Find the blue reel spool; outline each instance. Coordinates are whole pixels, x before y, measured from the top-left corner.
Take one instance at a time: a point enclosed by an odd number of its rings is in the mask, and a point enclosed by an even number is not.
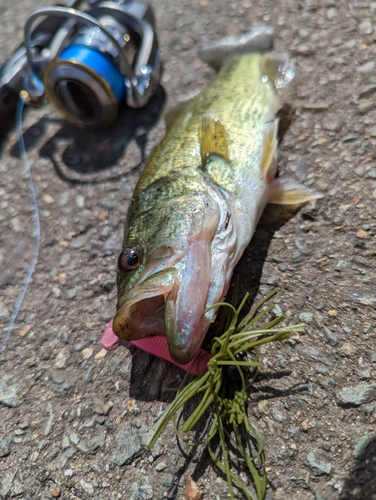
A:
[[[48,66],[43,75],[43,79],[48,99],[65,115],[68,120],[82,127],[90,126],[94,128],[99,124],[100,128],[110,125],[117,117],[118,106],[124,98],[125,90],[124,77],[112,59],[107,55],[94,48],[76,44],[69,47],[63,51],[59,58]]]

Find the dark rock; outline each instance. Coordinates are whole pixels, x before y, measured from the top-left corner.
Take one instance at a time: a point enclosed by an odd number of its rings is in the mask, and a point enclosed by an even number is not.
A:
[[[364,403],[368,403],[373,401],[376,397],[376,383],[372,383],[374,384],[361,385],[349,387],[344,387],[338,394],[339,401],[339,405],[345,408],[357,407]]]
[[[332,118],[334,119],[330,119],[324,120],[323,124],[323,128],[327,130],[336,132],[340,132],[345,125],[345,122],[340,118]]]
[[[130,500],[151,500],[154,498],[154,494],[152,486],[150,481],[147,477],[143,477],[140,481],[133,483],[131,489],[132,494]]]
[[[311,468],[319,475],[330,475],[333,467],[331,463],[329,462],[317,460],[315,456],[315,453],[313,451],[307,454],[307,465]]]
[[[0,377],[0,405],[8,407],[14,407],[18,405],[18,398],[17,394],[18,388],[18,384],[11,375],[6,374]]]
[[[129,463],[138,455],[139,455],[142,449],[142,443],[139,435],[135,428],[129,424],[126,424],[123,428],[119,430],[115,436],[116,448],[112,455],[111,460],[115,465],[122,466]],[[136,497],[134,498],[145,498],[143,497]]]

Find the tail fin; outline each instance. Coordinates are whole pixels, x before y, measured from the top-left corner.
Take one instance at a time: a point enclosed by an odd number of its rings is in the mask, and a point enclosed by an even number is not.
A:
[[[274,27],[270,26],[259,26],[253,28],[250,32],[236,37],[227,37],[215,42],[210,42],[203,46],[199,53],[200,59],[216,69],[219,69],[229,58],[251,52],[264,52],[272,50],[273,46],[274,31]]]

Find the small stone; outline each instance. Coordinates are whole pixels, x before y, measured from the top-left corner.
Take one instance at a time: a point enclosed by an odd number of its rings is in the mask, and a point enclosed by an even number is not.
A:
[[[85,203],[85,199],[84,196],[80,195],[77,195],[76,198],[76,203],[78,208],[84,208]]]
[[[80,437],[75,433],[71,433],[73,434],[70,434],[69,438],[72,443],[76,445],[79,443],[80,439]]]
[[[7,307],[2,300],[1,302],[0,300],[0,319],[7,319],[9,316],[9,311]]]
[[[167,467],[167,463],[165,462],[161,462],[156,465],[155,470],[158,472],[160,472],[166,469]]]
[[[144,477],[139,481],[132,484],[131,489],[131,496],[130,500],[153,500],[154,496],[154,492],[152,486],[148,477]]]
[[[312,322],[314,317],[312,313],[308,312],[304,312],[299,314],[299,320],[305,323],[310,323]]]
[[[94,493],[94,488],[93,484],[82,479],[79,483],[83,491],[88,494],[93,495]]]
[[[72,239],[69,246],[74,249],[78,249],[84,247],[87,243],[90,237],[90,234],[88,233],[83,233],[85,234],[80,234],[80,235]]]
[[[328,328],[325,326],[323,327],[324,333],[329,342],[334,346],[338,344],[338,339],[334,333]]]
[[[357,72],[364,74],[370,73],[374,71],[375,67],[375,62],[373,61],[368,61],[357,68]]]
[[[55,498],[59,498],[61,494],[61,489],[58,485],[53,491],[52,489],[51,495]]]
[[[2,405],[10,408],[18,405],[18,395],[17,397],[18,385],[13,376],[5,374],[0,379],[0,405]]]
[[[344,260],[339,260],[335,268],[335,270],[340,272],[344,270],[348,267],[348,262]]]
[[[366,177],[369,178],[374,179],[375,181],[376,177],[376,168],[374,167],[372,168],[367,172]]]
[[[100,360],[104,358],[107,354],[107,350],[104,348],[100,350],[94,357],[96,360]]]
[[[64,472],[64,476],[67,477],[72,477],[73,475],[73,470],[71,469],[66,469]]]
[[[140,453],[142,449],[142,445],[140,437],[138,433],[132,425],[126,424],[123,428],[118,431],[115,437],[116,448],[111,457],[111,462],[118,466],[122,466],[129,463]]]
[[[357,234],[357,238],[362,239],[364,239],[368,237],[368,233],[362,229],[361,229],[359,230],[358,230]]]
[[[338,393],[339,405],[345,408],[348,408],[360,406],[362,404],[372,402],[376,397],[376,383],[371,384],[362,384],[357,386],[345,387]]]
[[[0,457],[4,457],[9,456],[10,452],[10,445],[12,441],[12,440],[11,436],[4,436],[4,437],[0,439]]]
[[[86,453],[91,453],[104,446],[106,439],[106,431],[102,430],[104,431],[102,431],[95,435],[90,439],[82,441],[81,442],[77,444],[77,447],[81,452]]]
[[[340,118],[332,118],[334,119],[330,119],[324,120],[323,124],[323,128],[327,130],[336,132],[340,132],[345,125],[345,122]]]
[[[354,344],[350,342],[345,342],[338,348],[338,352],[343,355],[349,357],[351,357],[355,355],[358,351],[358,347]]]
[[[55,367],[58,369],[62,369],[66,367],[67,360],[69,359],[69,355],[68,350],[64,349],[61,349],[57,354],[55,360]]]
[[[374,109],[375,105],[375,103],[371,101],[367,101],[365,102],[360,102],[358,105],[358,111],[357,109],[358,114],[363,115],[367,114],[370,111]]]
[[[42,197],[42,198],[45,203],[50,204],[54,203],[54,200],[52,196],[48,194],[44,194]]]
[[[360,33],[365,34],[372,34],[373,31],[372,24],[371,20],[369,18],[365,18],[359,25],[359,29]]]
[[[273,419],[277,422],[282,422],[287,419],[286,418],[286,417],[283,412],[282,412],[276,408],[273,408],[272,411],[272,415]]]
[[[372,438],[371,436],[361,436],[356,442],[354,446],[353,453],[353,457],[357,459],[358,458],[362,456],[365,451],[370,442],[371,442]]]
[[[82,353],[81,353],[84,359],[88,359],[92,356],[94,351],[93,350],[92,348],[86,348],[82,350]]]
[[[366,420],[369,420],[373,414],[375,409],[374,405],[366,405],[364,408],[364,415]]]
[[[103,250],[106,255],[109,255],[115,252],[119,252],[121,250],[122,246],[122,239],[120,235],[116,233],[115,233],[106,240],[103,245]]]
[[[322,461],[317,460],[313,451],[307,454],[307,464],[319,475],[330,475],[332,470],[332,465],[330,462]]]
[[[310,428],[309,424],[305,421],[302,421],[301,423],[301,427],[304,432],[308,432],[309,428]]]
[[[107,403],[100,400],[95,400],[94,402],[93,409],[94,413],[98,414],[99,415],[107,415],[112,408],[113,407],[113,403],[111,402],[107,402]]]
[[[329,316],[332,317],[337,317],[338,314],[336,310],[329,310],[328,313]]]

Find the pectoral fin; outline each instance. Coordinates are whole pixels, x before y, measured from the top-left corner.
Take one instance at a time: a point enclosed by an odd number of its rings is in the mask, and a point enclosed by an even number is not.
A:
[[[281,177],[283,178],[278,178],[273,182],[270,196],[268,201],[270,203],[282,205],[294,205],[303,204],[315,199],[323,198],[324,195],[300,184],[296,181],[291,179]]]
[[[218,156],[223,158],[227,162],[229,162],[228,153],[228,146],[225,128],[219,120],[214,117],[211,113],[205,113],[202,118],[199,130],[199,140],[200,142],[202,165],[204,169],[213,156]]]

